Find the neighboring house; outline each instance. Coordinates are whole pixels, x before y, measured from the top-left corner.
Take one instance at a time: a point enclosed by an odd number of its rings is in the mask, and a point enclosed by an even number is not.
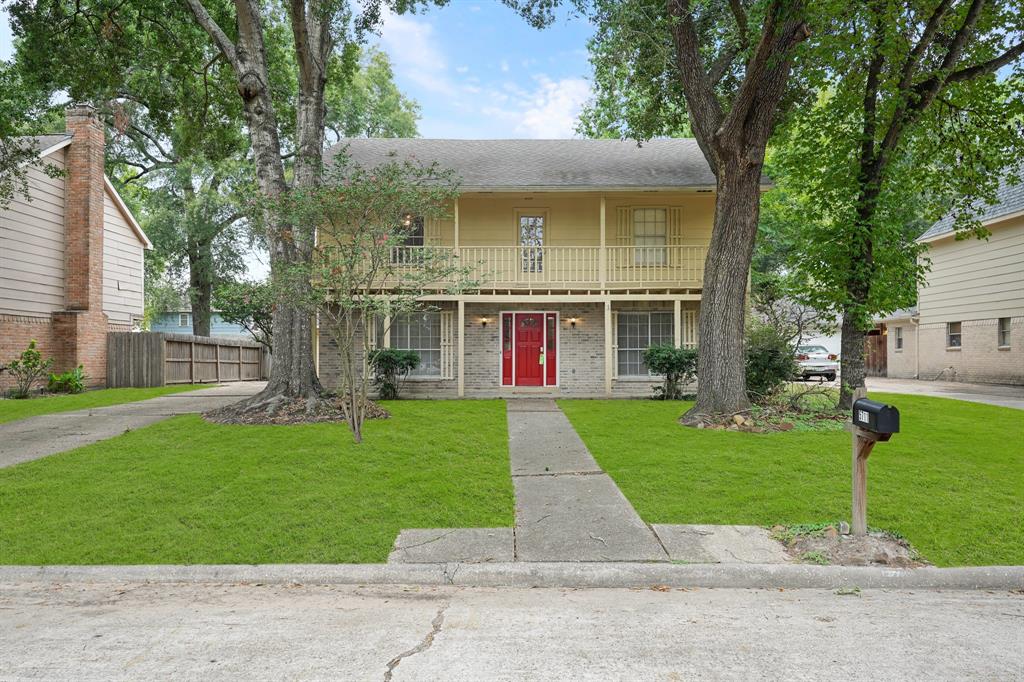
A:
[[[955,240],[952,215],[942,219],[922,235],[920,241],[927,244],[932,265],[925,285],[918,290],[918,308],[897,312],[884,320],[889,377],[991,383],[1024,384],[1024,185],[1002,184],[997,203],[983,210],[978,217],[991,233],[987,240],[970,239]]]
[[[109,330],[128,331],[143,314],[143,250],[152,246],[104,173],[105,131],[91,107],[75,106],[66,111],[66,133],[34,137],[42,162],[64,170],[62,177],[51,177],[35,164],[28,169],[29,197],[17,195],[9,207],[0,212],[0,364],[12,360],[34,338],[44,356],[53,357],[55,372],[83,365],[92,385],[104,385],[106,374],[106,335]]]
[[[516,394],[595,396],[648,395],[657,379],[650,375],[641,357],[645,348],[658,342],[695,347],[705,259],[713,225],[715,179],[696,143],[690,139],[653,140],[638,146],[635,142],[607,140],[485,140],[355,139],[342,142],[352,159],[367,168],[407,157],[453,170],[461,179],[460,192],[448,220],[417,222],[418,231],[398,255],[413,268],[418,260],[408,249],[441,249],[452,253],[484,283],[480,290],[459,295],[433,294],[423,297],[434,309],[378,325],[378,331],[370,335],[373,345],[416,350],[423,360],[406,389],[408,393],[431,396],[492,396]],[[327,334],[318,341],[318,370],[325,386],[337,386],[339,357]]]
[[[178,310],[161,313],[155,316],[150,325],[150,331],[155,332],[193,334],[193,321],[190,309],[183,308]],[[252,341],[252,336],[244,326],[224,321],[216,310],[211,315],[210,336],[218,336],[241,337]]]

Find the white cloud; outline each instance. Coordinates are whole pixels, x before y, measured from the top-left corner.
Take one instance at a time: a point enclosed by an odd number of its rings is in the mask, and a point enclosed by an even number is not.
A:
[[[455,71],[460,74],[464,74],[468,72],[469,71],[469,67],[464,65],[459,65],[461,66],[456,67]]]
[[[510,68],[509,65],[508,61],[504,59],[502,59],[500,63],[500,68],[502,72],[508,72]]]
[[[399,15],[389,12],[385,14],[381,29],[381,42],[395,64],[396,72],[429,91],[452,95],[457,90],[449,77],[447,60],[437,46],[440,41],[435,34],[433,25],[426,21],[422,21],[408,15]]]
[[[531,138],[566,138],[574,136],[578,116],[583,106],[591,97],[590,85],[586,80],[579,78],[567,78],[553,80],[543,74],[534,77],[537,87],[532,91],[523,90],[511,82],[503,85],[505,92],[491,91],[486,94],[490,103],[482,109],[482,113],[502,122],[505,129],[519,136]],[[513,92],[514,98],[510,97],[506,92]]]

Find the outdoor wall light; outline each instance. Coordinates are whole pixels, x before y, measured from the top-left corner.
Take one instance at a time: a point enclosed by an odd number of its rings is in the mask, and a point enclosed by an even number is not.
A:
[[[579,321],[577,317],[575,317],[567,318],[571,328],[575,329],[578,321]]]
[[[480,319],[482,327],[486,328],[489,322],[489,318],[485,316]]]

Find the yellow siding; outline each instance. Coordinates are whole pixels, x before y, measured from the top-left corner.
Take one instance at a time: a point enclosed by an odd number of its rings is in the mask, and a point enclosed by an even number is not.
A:
[[[63,177],[50,178],[38,166],[27,169],[30,200],[17,195],[7,209],[0,212],[0,313],[16,315],[45,316],[64,307],[64,222],[65,190]],[[43,161],[59,168],[64,168],[65,150],[60,150],[46,157]]]
[[[459,201],[459,246],[512,246],[518,244],[518,214],[546,214],[545,241],[548,246],[598,246],[600,242],[600,193],[525,193],[464,194]],[[705,245],[709,243],[713,221],[714,195],[678,192],[606,193],[606,229],[609,247],[615,244],[616,216],[618,207],[652,206],[657,207],[680,207],[682,216],[682,233],[679,245]],[[441,221],[441,245],[454,246],[454,221]]]
[[[949,238],[930,243],[928,253],[933,265],[925,286],[919,292],[919,306],[921,323],[946,322],[1024,316],[1024,217],[989,226],[992,233],[987,241],[973,239],[960,241]]]

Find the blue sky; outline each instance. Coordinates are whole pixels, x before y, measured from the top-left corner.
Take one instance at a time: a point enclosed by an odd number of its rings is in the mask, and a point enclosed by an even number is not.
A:
[[[572,138],[579,109],[590,96],[589,77],[591,72],[586,53],[586,42],[593,30],[583,19],[562,16],[554,26],[542,31],[531,28],[524,20],[496,0],[451,0],[449,5],[412,15],[388,15],[375,42],[388,52],[394,64],[398,86],[422,105],[421,135],[425,137],[476,138]],[[11,57],[11,38],[7,14],[0,9],[0,58]]]

